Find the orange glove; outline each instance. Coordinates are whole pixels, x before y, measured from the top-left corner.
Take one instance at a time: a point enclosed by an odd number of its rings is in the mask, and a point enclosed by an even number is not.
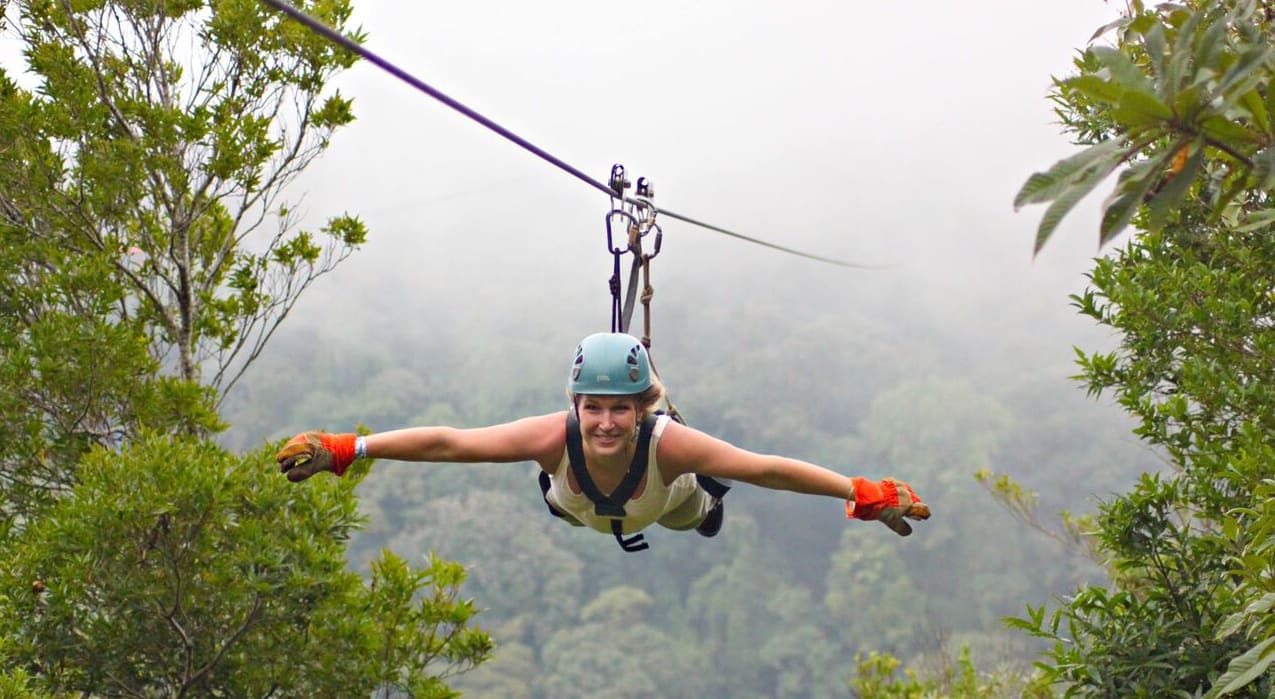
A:
[[[290,481],[297,482],[304,480],[321,471],[330,471],[341,477],[355,458],[355,443],[356,437],[355,433],[332,434],[316,431],[308,431],[293,437],[275,457],[280,467],[281,472],[285,473]]]
[[[912,528],[904,519],[924,520],[929,518],[931,511],[907,483],[893,478],[885,478],[878,482],[864,478],[852,477],[853,489],[846,504],[847,518],[867,520],[879,520],[899,535],[906,536],[912,532]]]

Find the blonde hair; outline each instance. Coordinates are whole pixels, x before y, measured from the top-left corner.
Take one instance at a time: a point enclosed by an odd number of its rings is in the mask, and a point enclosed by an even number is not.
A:
[[[651,374],[651,385],[640,393],[632,394],[622,394],[618,397],[631,397],[635,402],[639,419],[639,423],[658,410],[660,405],[666,398],[666,390],[658,376]],[[573,409],[578,407],[578,401],[582,394],[577,394],[567,390],[567,396]]]

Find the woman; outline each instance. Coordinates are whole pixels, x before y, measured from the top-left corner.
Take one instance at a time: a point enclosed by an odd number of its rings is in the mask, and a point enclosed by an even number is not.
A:
[[[722,499],[732,479],[769,488],[845,499],[847,517],[881,521],[903,537],[912,532],[904,518],[927,519],[930,511],[907,483],[890,478],[877,481],[843,475],[805,461],[750,452],[684,425],[655,410],[664,398],[664,389],[653,372],[646,349],[637,338],[621,333],[599,333],[585,338],[577,348],[567,387],[572,409],[482,428],[464,429],[442,426],[414,427],[364,436],[307,432],[292,438],[276,456],[282,471],[295,483],[324,470],[342,475],[355,458],[372,458],[428,462],[535,462],[541,467],[541,492],[552,513],[573,524],[613,533],[626,551],[647,548],[639,536],[624,538],[656,523],[674,530],[695,529],[706,537],[719,532],[723,517]]]

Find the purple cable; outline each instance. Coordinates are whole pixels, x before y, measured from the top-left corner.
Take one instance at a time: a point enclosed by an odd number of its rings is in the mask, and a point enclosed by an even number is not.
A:
[[[863,269],[879,269],[880,267],[846,262],[803,252],[747,236],[655,207],[648,201],[621,196],[606,185],[556,157],[386,60],[344,35],[283,0],[262,0],[268,5],[286,14],[332,42],[360,56],[410,85],[432,97],[558,168],[611,197],[620,199],[626,203],[650,207],[653,211],[687,223],[776,250],[813,260],[840,266]]]

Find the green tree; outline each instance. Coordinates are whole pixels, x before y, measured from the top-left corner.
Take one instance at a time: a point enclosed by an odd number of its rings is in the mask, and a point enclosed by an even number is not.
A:
[[[307,286],[362,243],[365,231],[357,219],[341,214],[322,229],[330,238],[318,243],[310,232],[294,231],[296,216],[283,191],[327,145],[334,130],[353,121],[351,101],[326,88],[329,77],[353,64],[356,57],[255,1],[66,3],[49,0],[23,0],[11,29],[25,49],[26,68],[39,81],[13,150],[6,153],[15,183],[0,190],[6,224],[29,236],[110,261],[122,290],[115,309],[121,318],[139,318],[159,355],[184,379],[205,378],[214,389],[230,388]],[[351,14],[348,1],[308,3],[306,9],[340,29]]]
[[[915,671],[909,668],[902,671],[902,676],[897,676],[902,663],[892,655],[873,652],[856,655],[856,674],[849,684],[857,699],[1023,699],[1046,699],[1052,696],[1047,687],[1038,678],[1021,676],[1011,673],[980,673],[974,665],[968,648],[963,646],[955,662],[933,676],[923,678]]]
[[[223,427],[216,410],[308,286],[345,259],[366,237],[360,220],[341,213],[313,232],[297,229],[296,197],[286,188],[353,116],[350,101],[326,87],[331,76],[353,64],[354,56],[253,0],[119,1],[20,0],[12,5],[3,31],[23,47],[24,66],[0,66],[0,393],[0,572],[9,595],[0,602],[0,628],[17,672],[3,676],[15,686],[99,696],[365,696],[375,691],[451,697],[446,678],[487,658],[491,640],[469,625],[475,608],[457,596],[465,571],[435,558],[418,570],[387,553],[371,564],[369,585],[345,569],[345,545],[355,521],[354,479],[297,488],[270,471],[267,451],[235,458],[205,440]],[[347,0],[317,0],[302,7],[342,31],[351,11]]]
[[[920,495],[943,509],[951,527],[937,528],[911,546],[899,547],[871,532],[872,540],[857,531],[842,538],[836,571],[829,575],[829,596],[840,593],[830,585],[836,576],[858,577],[859,595],[865,596],[850,607],[879,595],[907,599],[911,605],[883,604],[885,611],[905,607],[923,608],[957,630],[984,628],[1012,610],[1005,601],[1021,597],[1021,591],[1029,586],[1029,574],[1047,566],[1048,555],[1039,555],[1004,514],[961,507],[959,503],[972,501],[979,495],[973,474],[994,464],[1017,419],[1001,403],[966,380],[921,378],[908,380],[875,396],[860,429],[867,449],[888,469],[878,475],[905,475],[913,482],[926,484]],[[949,574],[939,577],[918,576],[914,581],[899,581],[884,571],[900,568],[914,569],[924,565],[936,566]],[[897,643],[916,630],[895,627],[885,631],[891,641],[874,649],[898,651]],[[850,610],[847,622],[854,623],[858,612]]]
[[[829,639],[824,630],[826,618],[824,611],[813,599],[809,591],[800,587],[785,585],[776,588],[766,599],[766,611],[774,616],[777,622],[769,636],[758,650],[758,660],[769,672],[774,684],[768,695],[780,699],[818,699],[841,696],[844,688],[844,679],[834,670],[840,666],[841,646]]]
[[[1264,213],[1260,193],[1275,187],[1275,151],[1271,115],[1275,113],[1275,96],[1268,88],[1275,50],[1270,43],[1271,8],[1252,0],[1192,1],[1147,7],[1142,0],[1132,0],[1124,17],[1100,29],[1093,38],[1114,35],[1115,45],[1092,44],[1075,60],[1076,74],[1055,81],[1054,100],[1063,125],[1086,149],[1029,178],[1015,198],[1015,206],[1049,202],[1037,232],[1036,250],[1044,246],[1066,214],[1110,175],[1119,171],[1116,187],[1104,202],[1099,233],[1099,243],[1106,243],[1133,222],[1142,230],[1157,232],[1184,210],[1206,209],[1208,224],[1247,224],[1275,219]]]
[[[427,500],[386,545],[396,551],[434,550],[473,566],[465,591],[477,599],[498,601],[501,609],[512,615],[500,617],[509,631],[514,629],[524,635],[500,639],[540,648],[565,620],[576,617],[582,590],[583,564],[575,555],[554,543],[548,533],[550,527],[565,526],[554,520],[537,500],[539,492],[532,478],[528,477],[519,496],[498,492],[488,492],[481,488],[465,495]],[[416,464],[415,478],[429,479]],[[508,465],[492,466],[493,470],[510,469]]]
[[[1093,530],[1100,554],[1110,564],[1111,587],[1084,587],[1052,614],[1036,607],[1014,624],[1056,642],[1044,669],[1071,696],[1195,696],[1202,692],[1268,697],[1275,686],[1275,625],[1270,622],[1272,508],[1269,489],[1275,459],[1275,304],[1270,281],[1275,273],[1271,196],[1275,158],[1272,9],[1254,2],[1230,0],[1145,6],[1133,1],[1126,16],[1099,31],[1114,44],[1090,46],[1075,61],[1076,74],[1056,82],[1054,98],[1065,126],[1086,149],[1027,180],[1015,203],[1051,202],[1038,231],[1037,248],[1044,244],[1063,215],[1109,174],[1124,166],[1104,207],[1098,240],[1107,242],[1130,222],[1140,231],[1125,246],[1096,261],[1087,290],[1073,298],[1081,313],[1120,333],[1116,351],[1080,353],[1081,377],[1092,394],[1108,392],[1138,421],[1134,433],[1164,453],[1171,467],[1166,475],[1145,477],[1129,492],[1103,504]]]
[[[364,241],[365,230],[357,218],[340,214],[322,226],[322,237],[296,229],[297,213],[283,190],[326,146],[333,132],[353,119],[350,101],[325,87],[330,76],[352,64],[354,57],[254,1],[70,3],[60,0],[22,0],[13,4],[3,31],[22,46],[25,66],[0,66],[0,292],[0,384],[3,388],[0,478],[6,482],[5,514],[21,518],[74,483],[74,461],[92,444],[121,444],[144,428],[201,433],[221,427],[206,405],[217,405],[260,351],[303,291]],[[348,1],[307,3],[306,9],[340,28],[351,13]],[[17,76],[37,82],[33,91],[20,86]]]
[[[828,576],[824,606],[841,642],[845,644],[849,655],[876,650],[899,651],[913,648],[921,619],[918,614],[925,609],[925,596],[913,583],[911,576],[899,572],[909,570],[896,544],[881,537],[872,537],[847,529],[842,537],[840,550],[834,554]]]
[[[677,639],[649,624],[653,600],[645,591],[632,587],[618,587],[606,591],[580,609],[580,622],[556,633],[543,649],[544,677],[537,683],[546,697],[603,697],[610,699],[649,697],[699,697],[711,695],[706,659],[701,650],[684,639]]]
[[[119,453],[97,448],[84,460],[81,484],[18,537],[15,555],[0,574],[2,589],[17,591],[0,601],[0,623],[13,641],[12,661],[51,692],[80,692],[97,696],[367,696],[379,687],[396,687],[417,696],[452,696],[443,679],[484,660],[491,649],[487,635],[469,624],[476,609],[456,596],[465,575],[461,567],[434,559],[417,571],[391,553],[374,562],[369,583],[345,568],[344,545],[359,522],[353,480],[324,479],[301,489],[273,475],[267,449],[238,458],[207,442],[151,437]]]

